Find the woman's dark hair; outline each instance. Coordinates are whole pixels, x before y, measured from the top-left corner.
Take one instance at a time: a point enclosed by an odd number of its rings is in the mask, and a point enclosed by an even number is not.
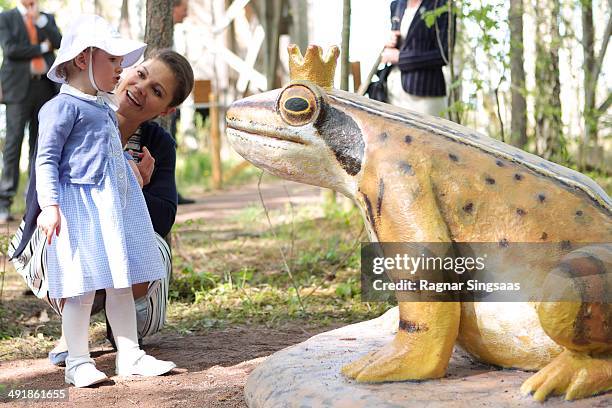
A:
[[[186,99],[193,89],[194,83],[194,76],[192,68],[186,58],[174,51],[169,49],[160,49],[152,52],[147,59],[154,59],[163,62],[172,72],[176,81],[175,91],[174,92],[173,97],[169,105],[171,107],[175,107],[181,104]]]

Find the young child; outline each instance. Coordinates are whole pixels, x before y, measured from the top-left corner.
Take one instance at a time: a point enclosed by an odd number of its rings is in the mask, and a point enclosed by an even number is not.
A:
[[[155,376],[173,370],[175,363],[158,360],[142,351],[138,346],[135,306],[131,286],[137,283],[153,281],[165,276],[149,216],[137,177],[138,172],[127,154],[123,153],[115,114],[108,102],[123,68],[134,64],[142,55],[147,44],[122,39],[101,16],[88,15],[78,17],[63,37],[57,58],[47,75],[51,80],[63,84],[59,95],[44,105],[39,114],[40,125],[36,163],[38,200],[42,210],[37,224],[47,238],[48,287],[50,297],[64,300],[62,325],[68,348],[65,375],[66,382],[81,388],[107,380],[106,375],[98,370],[89,355],[88,332],[92,304],[96,289],[106,289],[106,313],[114,335],[117,348],[116,374],[122,376],[136,375]]]

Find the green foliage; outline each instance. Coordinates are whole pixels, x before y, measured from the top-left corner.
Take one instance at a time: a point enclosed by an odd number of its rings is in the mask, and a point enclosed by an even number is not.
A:
[[[184,300],[192,303],[196,298],[197,294],[202,291],[209,290],[217,286],[219,282],[219,277],[207,271],[198,272],[194,271],[193,265],[188,264],[181,267],[179,273],[180,279],[173,279],[169,292],[170,298],[176,300]]]
[[[9,9],[15,7],[15,1],[11,0],[0,0],[0,11]]]
[[[188,331],[234,323],[276,325],[293,319],[304,319],[311,324],[321,325],[339,321],[355,321],[376,316],[389,307],[388,303],[367,304],[360,301],[360,216],[357,210],[342,211],[336,206],[329,206],[323,218],[311,219],[309,215],[295,214],[295,218],[276,226],[273,233],[259,220],[240,218],[235,219],[237,229],[245,232],[262,226],[263,232],[244,241],[237,237],[221,245],[199,240],[181,240],[181,248],[175,252],[175,275],[170,289],[175,303],[172,313],[175,328]],[[284,249],[297,288],[304,304],[305,310],[300,305],[294,283],[285,272],[278,248]],[[196,247],[202,256],[187,259],[179,254]],[[181,234],[181,225],[175,233]]]
[[[211,160],[209,154],[198,151],[193,151],[186,154],[182,154],[177,157],[176,176],[179,187],[188,186],[194,184],[208,184],[211,173]]]
[[[424,20],[427,27],[432,27],[435,23],[437,18],[438,18],[448,10],[448,8],[446,5],[437,8],[430,11],[425,12],[422,16],[423,20]]]
[[[9,319],[9,314],[6,308],[0,302],[0,340],[4,340],[12,338],[20,335],[21,329],[19,326],[13,323]]]
[[[361,288],[359,283],[353,276],[345,282],[339,284],[336,288],[335,293],[344,299],[348,299],[353,298],[361,294]]]

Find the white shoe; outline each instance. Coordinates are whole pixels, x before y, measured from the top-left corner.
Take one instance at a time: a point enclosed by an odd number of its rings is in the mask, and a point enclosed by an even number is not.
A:
[[[94,360],[88,357],[84,357],[72,359],[69,356],[66,360],[65,381],[68,384],[72,384],[76,387],[87,387],[108,380],[108,377],[102,372],[96,369]]]
[[[120,358],[120,352],[117,353],[116,362],[116,374],[119,376],[142,376],[149,377],[162,375],[170,371],[177,366],[176,364],[170,361],[159,360],[145,353],[144,351],[140,350],[135,359],[133,355],[132,358]]]

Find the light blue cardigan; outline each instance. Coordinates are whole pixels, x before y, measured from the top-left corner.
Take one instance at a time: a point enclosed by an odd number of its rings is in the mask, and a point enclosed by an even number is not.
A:
[[[109,137],[119,137],[118,125],[115,113],[101,98],[83,93],[68,85],[63,85],[60,94],[45,104],[39,112],[39,131],[37,155],[35,164],[37,173],[36,189],[38,194],[38,201],[41,208],[58,204],[58,183],[89,184],[98,184],[103,178],[109,154],[108,145]],[[128,153],[126,159],[131,159]]]

